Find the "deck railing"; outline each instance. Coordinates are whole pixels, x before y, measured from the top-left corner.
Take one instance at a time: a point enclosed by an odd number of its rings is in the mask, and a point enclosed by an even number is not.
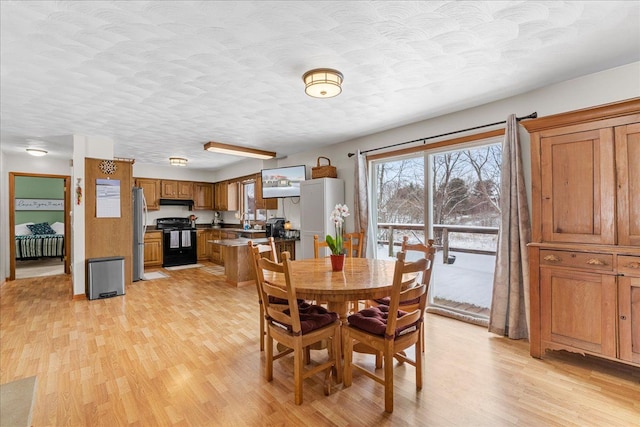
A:
[[[449,237],[450,233],[466,233],[492,235],[497,235],[499,232],[499,227],[473,226],[438,224],[433,224],[434,233],[440,237],[436,242],[436,246],[443,251],[443,263],[449,263],[449,250],[454,251],[468,253],[491,255],[496,255],[496,250],[491,251],[479,249],[454,247],[450,246]],[[389,249],[389,257],[394,257],[394,246],[401,246],[402,242],[396,242],[394,239],[394,231],[399,230],[411,231],[415,236],[415,231],[425,232],[425,224],[378,223],[378,229],[384,229],[388,230],[388,241],[378,240],[378,244],[387,244]]]

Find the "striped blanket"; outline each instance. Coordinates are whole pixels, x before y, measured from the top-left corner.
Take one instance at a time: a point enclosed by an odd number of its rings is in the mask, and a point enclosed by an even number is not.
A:
[[[16,259],[21,259],[47,257],[58,257],[63,258],[64,254],[64,235],[60,234],[50,235],[37,235],[15,236],[15,247]]]

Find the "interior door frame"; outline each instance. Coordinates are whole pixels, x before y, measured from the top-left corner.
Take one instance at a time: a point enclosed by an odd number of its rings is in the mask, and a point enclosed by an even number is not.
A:
[[[70,240],[71,231],[70,233],[71,189],[71,176],[67,175],[42,174],[13,172],[9,172],[9,240],[10,268],[9,281],[15,280],[15,270],[16,266],[15,253],[15,177],[22,177],[49,178],[62,179],[64,182],[64,248],[65,253],[64,258],[64,270],[65,274],[70,274]]]

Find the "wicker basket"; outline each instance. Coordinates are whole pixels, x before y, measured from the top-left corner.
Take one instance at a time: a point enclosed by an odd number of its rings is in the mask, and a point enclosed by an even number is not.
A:
[[[317,166],[312,168],[312,179],[323,178],[337,178],[337,171],[335,166],[331,166],[331,162],[329,158],[325,157],[318,157],[317,162]],[[320,159],[325,159],[328,163],[328,165],[320,165]]]

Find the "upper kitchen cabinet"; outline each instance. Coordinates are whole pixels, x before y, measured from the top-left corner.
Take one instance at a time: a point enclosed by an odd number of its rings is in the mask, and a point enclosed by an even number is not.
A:
[[[142,188],[148,210],[156,210],[160,209],[159,203],[160,195],[160,180],[147,178],[135,178],[135,186]]]
[[[618,243],[622,245],[640,246],[640,122],[623,126],[615,127],[615,143],[617,179],[617,210],[618,232]]]
[[[274,210],[278,208],[278,199],[274,198],[268,199],[262,199],[262,184],[261,175],[262,174],[258,173],[255,178],[254,196],[255,200],[255,209],[265,209]]]
[[[214,210],[223,211],[237,211],[239,203],[238,198],[239,191],[237,182],[224,181],[222,182],[215,183],[214,192]]]
[[[194,196],[194,206],[193,206],[195,210],[211,210],[214,208],[213,197],[213,188],[214,184],[201,182],[197,182],[193,184]]]
[[[189,181],[161,180],[161,198],[178,199],[193,199],[193,183]]]

